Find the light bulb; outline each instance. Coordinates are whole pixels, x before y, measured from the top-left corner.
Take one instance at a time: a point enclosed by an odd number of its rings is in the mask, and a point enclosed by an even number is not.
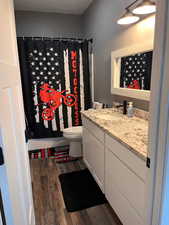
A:
[[[132,14],[131,12],[127,11],[117,22],[118,24],[123,25],[127,25],[132,24],[136,22],[140,19],[138,16]]]
[[[146,14],[150,14],[156,12],[156,7],[155,3],[149,1],[149,0],[145,0],[134,9],[131,11],[135,14],[137,14],[141,15]]]

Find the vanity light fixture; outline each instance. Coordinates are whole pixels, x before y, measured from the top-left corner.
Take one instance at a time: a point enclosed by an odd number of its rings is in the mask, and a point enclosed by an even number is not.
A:
[[[150,0],[144,0],[133,9],[130,8],[132,7],[140,0],[135,0],[135,1],[130,4],[130,5],[125,8],[126,11],[125,14],[118,19],[117,23],[121,25],[127,25],[132,24],[140,20],[140,19],[139,15],[143,15],[150,14],[156,12],[156,4]]]
[[[122,17],[121,16],[117,22],[118,24],[123,25],[128,25],[136,22],[141,19],[140,18],[140,17],[136,15],[135,15],[127,9],[126,8],[126,12]]]
[[[141,3],[132,10],[133,13],[136,14],[142,15],[146,14],[150,14],[156,12],[156,4],[153,2],[149,0],[143,0],[143,2]]]

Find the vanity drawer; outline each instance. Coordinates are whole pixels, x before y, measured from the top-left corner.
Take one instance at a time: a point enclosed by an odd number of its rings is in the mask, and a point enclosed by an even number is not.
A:
[[[106,196],[112,207],[118,215],[124,225],[127,225],[142,224],[142,221],[144,221],[145,205],[145,185],[143,181],[138,177],[130,170],[108,149],[106,149],[106,167],[105,171],[106,177],[106,185],[105,183],[106,191]]]
[[[83,127],[87,128],[100,142],[104,143],[104,131],[88,119],[84,117],[82,117]]]
[[[141,159],[122,144],[117,141],[110,136],[106,134],[105,135],[105,146],[121,160],[124,164],[136,174],[144,181],[146,180],[146,176],[147,170],[146,163],[145,161]]]

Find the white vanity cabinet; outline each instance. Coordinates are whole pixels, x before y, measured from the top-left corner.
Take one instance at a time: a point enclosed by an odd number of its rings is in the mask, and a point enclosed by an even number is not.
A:
[[[147,171],[146,162],[130,150],[123,144],[119,141],[116,140],[113,136],[108,134],[104,129],[100,128],[94,123],[82,115],[83,121],[83,152],[84,160],[87,166],[91,172],[96,181],[104,193],[107,199],[114,210],[120,219],[123,225],[144,225],[145,217],[145,190],[146,186],[145,183]]]
[[[100,187],[103,192],[104,192],[104,171],[105,167],[104,162],[105,157],[104,144],[104,132],[94,124],[88,120],[87,121],[84,117],[83,122],[83,152],[84,160],[87,166],[94,177],[96,181]]]
[[[145,162],[127,149],[122,144],[115,140],[113,138],[106,134],[105,137],[105,193],[108,200],[110,204],[117,214],[124,225],[132,225],[130,224],[144,225],[145,211],[145,185],[146,167]]]

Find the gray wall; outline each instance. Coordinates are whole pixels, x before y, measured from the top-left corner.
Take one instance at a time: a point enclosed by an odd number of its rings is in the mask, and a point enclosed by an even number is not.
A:
[[[83,37],[82,17],[80,16],[72,15],[68,15],[52,13],[31,12],[21,11],[16,11],[15,14],[16,20],[16,24],[17,36],[36,36],[57,37],[70,37],[79,38]]]
[[[111,51],[113,50],[121,48],[128,46],[132,44],[141,42],[145,39],[153,39],[154,33],[154,25],[152,21],[148,19],[142,21],[134,25],[128,26],[123,26],[117,25],[116,21],[124,12],[125,5],[124,2],[126,1],[114,0],[97,0],[93,2],[93,3],[84,14],[84,22],[85,34],[87,38],[94,37],[94,49],[95,71],[95,100],[111,104],[113,100],[118,101],[129,99],[124,96],[125,97],[115,96],[111,95],[110,91],[111,79],[111,57],[110,59]],[[145,101],[141,101],[133,99],[129,100],[133,100],[135,106],[143,109],[148,110],[149,103]]]

